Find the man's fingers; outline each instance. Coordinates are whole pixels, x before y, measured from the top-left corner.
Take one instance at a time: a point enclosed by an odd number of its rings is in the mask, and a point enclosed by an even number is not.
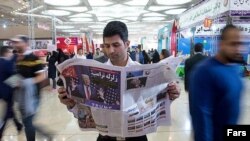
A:
[[[61,99],[68,96],[67,95],[66,93],[62,93],[58,95],[58,98]]]
[[[67,92],[66,91],[66,89],[64,88],[59,88],[58,91],[59,94]]]

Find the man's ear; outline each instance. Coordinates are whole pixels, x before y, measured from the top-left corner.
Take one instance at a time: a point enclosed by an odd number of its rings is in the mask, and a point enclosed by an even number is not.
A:
[[[126,49],[128,49],[130,45],[130,41],[129,40],[125,42]]]

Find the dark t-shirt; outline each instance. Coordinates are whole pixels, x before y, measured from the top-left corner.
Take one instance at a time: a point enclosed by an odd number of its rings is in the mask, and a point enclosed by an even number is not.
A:
[[[30,78],[35,77],[37,72],[43,70],[43,63],[38,57],[31,53],[32,54],[25,55],[24,59],[18,62],[17,63],[17,73],[24,77],[25,78]]]

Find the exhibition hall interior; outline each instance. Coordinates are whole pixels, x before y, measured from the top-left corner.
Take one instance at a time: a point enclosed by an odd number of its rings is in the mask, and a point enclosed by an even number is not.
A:
[[[0,141],[226,141],[231,138],[241,141],[246,141],[245,137],[233,138],[235,134],[227,129],[231,126],[243,133],[250,132],[250,128],[244,128],[236,125],[250,125],[250,0],[245,0],[0,0]]]

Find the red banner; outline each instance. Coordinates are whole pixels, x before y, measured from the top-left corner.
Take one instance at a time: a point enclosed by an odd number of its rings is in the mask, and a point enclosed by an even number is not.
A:
[[[77,47],[78,48],[82,48],[82,46],[81,42],[78,42],[78,38],[76,37],[67,37],[69,38],[62,37],[58,37],[57,40],[57,48],[62,50],[62,51],[70,53],[74,53],[74,49],[76,45]]]
[[[176,38],[177,34],[177,23],[178,22],[174,21],[171,34],[171,54],[175,56],[176,56],[177,52],[177,36]]]

